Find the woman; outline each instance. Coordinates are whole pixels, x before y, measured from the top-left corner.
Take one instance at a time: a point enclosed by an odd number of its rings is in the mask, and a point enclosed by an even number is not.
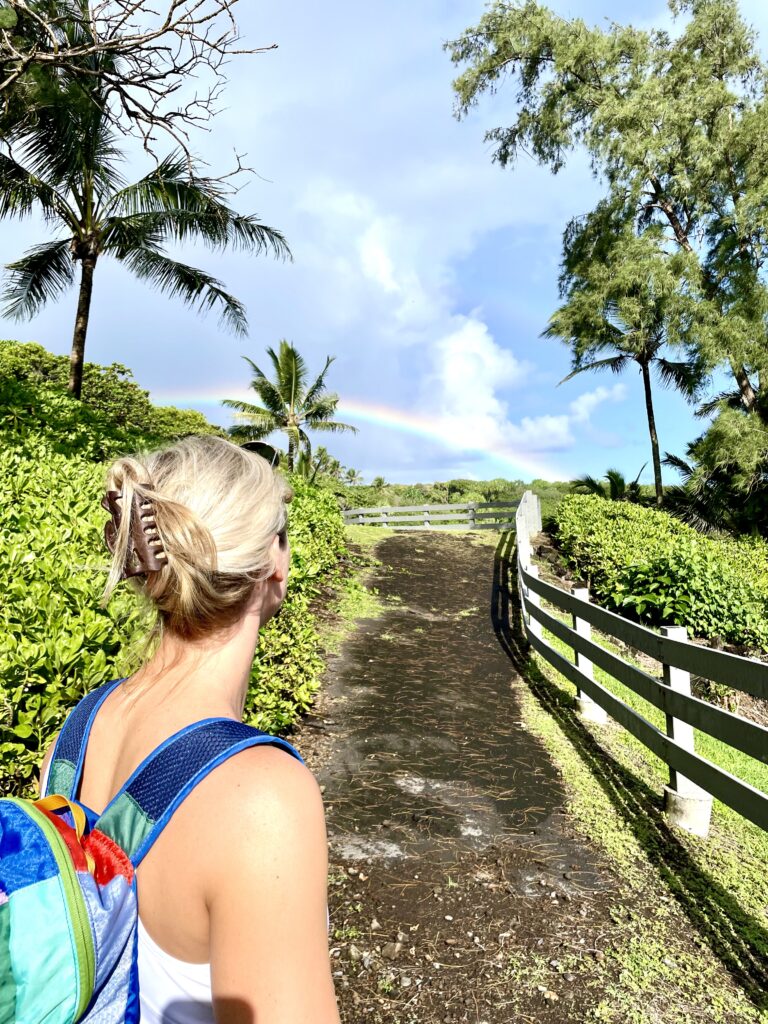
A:
[[[206,1020],[223,1024],[339,1024],[327,949],[327,847],[322,802],[316,781],[301,762],[277,747],[259,745],[231,756],[190,792],[138,867],[139,940],[138,957],[142,1024],[184,1024]],[[133,574],[157,613],[155,652],[133,676],[110,692],[95,714],[86,750],[78,801],[100,814],[147,754],[184,727],[209,717],[241,720],[259,630],[278,610],[285,596],[290,556],[286,527],[289,488],[264,459],[219,438],[197,437],[144,457],[118,459],[109,470],[106,505],[114,512],[105,534],[114,557],[106,597],[121,578]]]

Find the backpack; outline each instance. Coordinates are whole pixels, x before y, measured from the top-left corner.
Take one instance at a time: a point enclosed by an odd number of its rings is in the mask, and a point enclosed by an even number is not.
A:
[[[43,798],[35,801],[11,797],[0,799],[0,1024],[135,1024],[140,1020],[137,962],[138,913],[135,871],[179,805],[197,784],[225,759],[253,745],[271,744],[302,760],[289,743],[231,719],[210,718],[190,725],[167,739],[140,764],[100,816],[76,800],[91,726],[103,701],[122,679],[99,686],[80,701],[68,717],[56,742]]]

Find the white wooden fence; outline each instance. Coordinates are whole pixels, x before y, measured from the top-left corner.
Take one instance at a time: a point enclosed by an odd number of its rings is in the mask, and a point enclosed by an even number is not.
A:
[[[768,664],[689,643],[685,627],[668,627],[656,632],[591,603],[586,588],[565,591],[540,579],[537,567],[531,564],[531,536],[541,528],[538,498],[529,491],[525,493],[516,514],[517,572],[524,629],[531,646],[577,688],[578,708],[584,717],[600,723],[608,715],[631,733],[669,767],[670,783],[665,789],[666,810],[672,821],[699,835],[707,835],[713,796],[762,828],[768,831],[768,796],[695,752],[695,734],[698,729],[762,762],[768,764],[768,729],[690,694],[690,674],[720,683],[760,698],[768,698]],[[665,713],[667,732],[663,732],[594,679],[594,664]],[[651,657],[663,666],[663,681],[623,659],[591,639],[592,627]],[[543,636],[544,629],[567,645],[575,652],[573,662],[558,652]],[[553,608],[570,616],[571,624],[541,607],[542,598]]]
[[[358,508],[342,511],[346,524],[386,526],[400,530],[446,529],[477,530],[483,529],[506,530],[515,529],[513,510],[518,508],[519,502],[477,502],[453,504],[431,504],[407,506]]]

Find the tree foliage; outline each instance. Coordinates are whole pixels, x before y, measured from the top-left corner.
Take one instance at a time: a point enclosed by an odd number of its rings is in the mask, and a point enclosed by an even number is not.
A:
[[[272,379],[248,357],[244,357],[254,373],[250,385],[263,404],[258,405],[240,400],[226,399],[221,403],[236,412],[239,421],[229,432],[238,441],[261,440],[276,431],[285,432],[288,440],[287,463],[292,472],[301,456],[307,473],[311,470],[311,441],[306,429],[323,432],[358,432],[356,427],[333,420],[340,397],[326,389],[326,376],[334,358],[329,356],[322,371],[310,385],[309,371],[305,361],[293,344],[283,338],[277,352],[271,348],[266,349],[275,375]]]
[[[1,399],[0,430],[12,430],[17,438],[33,435],[47,437],[56,450],[70,454],[90,452],[90,458],[105,458],[118,451],[146,444],[157,445],[191,434],[224,434],[223,429],[210,423],[197,411],[154,405],[150,400],[148,392],[140,387],[127,367],[117,363],[106,366],[90,363],[84,365],[82,404],[75,402],[66,390],[69,372],[69,357],[54,355],[38,344],[0,340],[0,393]]]
[[[461,72],[455,82],[458,116],[463,116],[488,93],[510,93],[513,103],[509,121],[486,133],[497,162],[511,165],[524,152],[557,173],[579,147],[586,149],[605,194],[595,211],[570,223],[564,235],[563,282],[567,291],[577,280],[586,258],[608,266],[628,267],[630,246],[652,242],[654,275],[676,281],[667,310],[667,340],[687,348],[706,372],[723,366],[732,374],[743,418],[755,416],[764,424],[760,389],[768,371],[768,281],[768,183],[768,67],[761,57],[754,34],[741,17],[736,0],[668,0],[677,31],[647,30],[614,23],[593,28],[581,20],[561,17],[536,0],[513,5],[496,0],[478,23],[447,46]],[[743,433],[755,442],[746,452],[744,443],[730,451],[741,461],[729,464],[748,490],[764,486],[766,465],[761,456],[761,430],[751,422]],[[715,464],[701,463],[702,473],[715,472]],[[707,458],[710,445],[698,449]],[[725,420],[719,433],[730,433]]]
[[[590,494],[614,501],[620,501],[639,502],[642,496],[639,482],[639,478],[645,468],[644,465],[633,481],[627,482],[625,476],[617,468],[609,468],[606,472],[604,481],[586,474],[576,479],[571,482],[571,490],[578,494]]]
[[[217,310],[224,325],[243,335],[248,327],[244,307],[213,275],[169,257],[168,245],[199,241],[216,252],[229,248],[284,257],[290,255],[282,233],[261,223],[256,215],[240,215],[229,205],[227,181],[206,176],[179,151],[164,158],[146,176],[129,185],[119,168],[124,159],[118,134],[107,115],[108,101],[96,82],[84,83],[77,77],[58,81],[32,119],[15,124],[0,142],[0,217],[26,218],[36,209],[57,236],[36,245],[7,267],[4,316],[28,320],[75,283],[76,265],[80,265],[79,294],[72,344],[70,390],[79,397],[95,269],[100,258],[109,255],[162,293],[181,300],[199,311]]]
[[[141,139],[146,149],[152,150],[159,137],[168,137],[189,156],[187,145],[191,128],[205,126],[217,110],[226,79],[225,70],[232,57],[256,54],[275,46],[251,47],[242,44],[235,19],[237,0],[88,0],[0,0],[0,130],[34,118],[38,108],[46,103],[50,93],[62,79],[76,80],[88,90],[96,89],[105,101],[104,111],[109,121]],[[194,93],[182,88],[191,80],[195,81]]]

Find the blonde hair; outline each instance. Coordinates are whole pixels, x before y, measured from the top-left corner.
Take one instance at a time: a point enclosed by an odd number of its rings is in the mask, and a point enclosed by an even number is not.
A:
[[[159,628],[185,639],[197,639],[234,623],[242,614],[258,581],[268,578],[275,570],[271,549],[274,537],[284,533],[292,490],[264,459],[218,436],[189,437],[163,450],[117,459],[108,469],[106,490],[119,492],[122,514],[115,539],[113,559],[103,598],[107,601],[120,579],[128,556],[134,495],[151,503],[157,533],[167,558],[158,571],[150,571],[136,583],[157,610]]]

